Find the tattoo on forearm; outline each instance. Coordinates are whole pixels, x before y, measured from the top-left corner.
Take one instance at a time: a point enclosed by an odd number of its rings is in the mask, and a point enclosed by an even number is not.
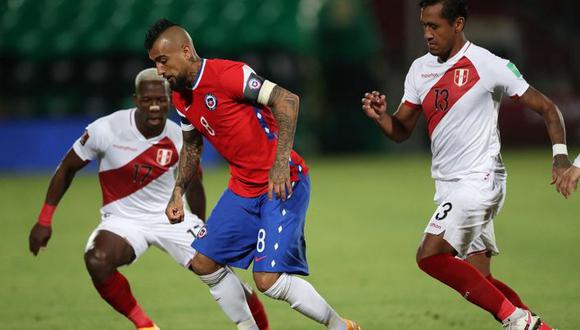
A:
[[[275,86],[271,93],[268,105],[272,107],[273,114],[278,124],[279,129],[278,136],[278,143],[276,155],[275,165],[282,166],[287,164],[290,154],[292,150],[295,133],[298,114],[298,100],[297,96],[278,86]]]
[[[189,184],[191,180],[197,171],[199,164],[203,147],[202,142],[201,136],[196,136],[189,142],[184,141],[183,147],[180,152],[180,156],[175,186],[181,188],[182,194]]]

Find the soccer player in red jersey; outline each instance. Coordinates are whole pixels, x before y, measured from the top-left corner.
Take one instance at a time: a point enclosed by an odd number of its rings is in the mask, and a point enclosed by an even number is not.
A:
[[[166,118],[170,103],[169,88],[167,82],[156,74],[156,68],[142,70],[136,77],[134,100],[136,108],[117,111],[90,124],[83,135],[78,139],[59,165],[50,183],[44,205],[38,220],[29,234],[30,251],[36,256],[40,248],[46,246],[52,234],[51,220],[57,205],[72,182],[75,174],[94,158],[99,160],[99,179],[103,195],[102,222],[93,232],[88,241],[85,254],[85,263],[94,285],[101,297],[120,313],[127,317],[139,329],[158,329],[134,298],[127,279],[116,269],[121,266],[132,264],[152,245],[165,251],[184,267],[189,268],[195,252],[191,245],[196,233],[203,228],[205,215],[205,195],[200,172],[196,172],[186,189],[185,197],[191,210],[184,213],[185,220],[178,224],[170,224],[165,215],[165,207],[175,183],[174,173],[182,143],[181,128]],[[235,281],[244,287],[244,292],[251,310],[262,329],[269,329],[266,313],[256,294],[236,277]]]
[[[190,36],[182,27],[162,18],[149,29],[144,43],[150,57],[156,64],[158,73],[167,79],[173,91],[172,100],[182,119],[183,140],[176,185],[166,210],[168,218],[175,223],[183,220],[182,194],[198,167],[202,149],[203,135],[229,163],[231,176],[228,187],[213,210],[205,226],[198,234],[192,246],[198,251],[192,262],[193,269],[210,288],[210,292],[229,318],[241,329],[255,329],[254,320],[244,318],[243,309],[247,308],[239,281],[232,280],[230,270],[223,265],[246,268],[253,262],[253,274],[258,289],[270,297],[288,302],[297,311],[331,329],[360,329],[356,323],[341,318],[308,282],[296,275],[308,275],[305,251],[304,226],[310,191],[310,181],[305,161],[292,149],[298,113],[298,96],[259,76],[245,63],[225,60],[200,58],[195,50]]]
[[[501,97],[504,93],[516,99],[543,117],[553,146],[552,182],[556,181],[570,165],[567,155],[564,124],[560,112],[554,103],[527,83],[514,64],[468,41],[463,32],[468,13],[466,0],[421,0],[420,5],[423,30],[429,53],[414,61],[405,80],[405,93],[398,109],[392,117],[386,111],[386,97],[376,92],[366,93],[362,101],[362,111],[376,122],[385,135],[399,143],[409,138],[421,114],[425,116],[433,154],[432,175],[436,183],[435,201],[439,206],[429,222],[417,253],[417,263],[421,270],[459,292],[464,298],[492,314],[506,329],[515,330],[550,329],[539,317],[531,313],[514,290],[492,276],[490,271],[491,257],[499,253],[495,240],[493,220],[504,202],[506,172],[501,158],[497,119]]]

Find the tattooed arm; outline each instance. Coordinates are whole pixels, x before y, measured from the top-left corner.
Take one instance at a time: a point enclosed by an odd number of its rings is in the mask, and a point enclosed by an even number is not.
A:
[[[196,129],[189,131],[183,131],[183,145],[180,154],[175,186],[171,197],[166,209],[166,214],[171,224],[179,223],[183,221],[184,217],[183,201],[182,198],[192,179],[197,172],[203,147],[203,140],[201,135]]]
[[[290,179],[290,172],[288,164],[293,145],[299,109],[299,97],[285,89],[279,86],[275,85],[271,91],[268,100],[267,105],[271,107],[279,128],[276,155],[274,163],[270,172],[268,192],[268,196],[271,200],[274,195],[286,201],[287,195],[292,194],[292,187]]]

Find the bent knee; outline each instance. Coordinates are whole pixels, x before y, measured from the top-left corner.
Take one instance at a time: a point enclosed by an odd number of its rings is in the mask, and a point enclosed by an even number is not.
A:
[[[215,272],[221,268],[221,266],[211,259],[203,254],[197,253],[191,261],[190,265],[190,269],[196,274],[200,276],[211,274]]]
[[[93,280],[100,282],[104,281],[110,274],[112,274],[116,267],[114,266],[112,261],[108,254],[104,251],[97,249],[91,249],[85,253],[84,258],[86,267]]]
[[[256,286],[256,287],[260,292],[264,293],[270,289],[276,282],[280,276],[280,274],[278,273],[273,273],[257,272],[253,274],[253,275]]]

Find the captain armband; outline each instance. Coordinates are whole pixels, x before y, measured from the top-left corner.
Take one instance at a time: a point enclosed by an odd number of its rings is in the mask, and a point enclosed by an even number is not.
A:
[[[268,102],[270,98],[270,96],[276,84],[268,80],[265,80],[262,86],[258,95],[257,102],[264,105],[268,105]]]

